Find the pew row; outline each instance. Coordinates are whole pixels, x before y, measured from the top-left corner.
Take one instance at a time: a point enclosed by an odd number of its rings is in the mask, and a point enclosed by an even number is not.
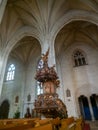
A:
[[[18,130],[16,129],[21,130],[44,130],[42,129],[51,130],[83,130],[83,120],[81,119],[74,120],[74,118],[72,117],[65,119],[55,118],[57,119],[47,119],[49,118],[43,119],[38,119],[40,118],[32,119],[21,119],[1,120],[0,123],[0,130]]]

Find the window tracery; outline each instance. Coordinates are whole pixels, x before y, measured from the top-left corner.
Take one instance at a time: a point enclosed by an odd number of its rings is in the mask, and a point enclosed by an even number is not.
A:
[[[74,66],[76,67],[80,66],[87,65],[86,57],[85,56],[81,51],[77,50],[77,52],[76,50],[73,56],[74,60]]]
[[[8,69],[6,79],[6,81],[9,81],[14,80],[15,72],[15,65],[13,64],[11,64]]]

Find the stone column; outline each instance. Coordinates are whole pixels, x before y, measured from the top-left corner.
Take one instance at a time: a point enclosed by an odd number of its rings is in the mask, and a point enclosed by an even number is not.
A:
[[[55,51],[54,45],[55,39],[54,40],[53,36],[47,35],[44,39],[44,41],[42,38],[42,45],[41,43],[42,47],[42,53],[44,53],[45,54],[48,49],[49,48],[50,48],[49,53],[48,59],[48,63],[49,67],[53,66],[54,64],[56,66],[56,62]],[[60,80],[60,86],[61,87],[57,88],[57,92],[60,96],[60,97],[64,102],[65,104],[65,98],[64,97],[65,95],[64,90],[64,86],[62,82],[62,78],[61,80],[62,76],[61,75],[62,75],[61,68],[60,67],[62,66],[60,66],[58,71],[59,71],[60,76],[59,74],[58,76]],[[56,71],[57,69],[56,68],[55,66]]]
[[[47,36],[46,36],[42,42],[43,42],[42,45],[42,53],[45,54],[49,47],[48,63],[48,64],[50,67],[54,65],[55,63],[56,65],[55,54],[54,45],[54,41],[52,37],[49,35]]]
[[[4,78],[5,69],[6,69],[7,58],[8,57],[4,58],[1,53],[0,54],[0,96],[1,98],[2,89]]]
[[[0,24],[1,24],[2,19],[5,9],[7,2],[7,0],[0,0]]]

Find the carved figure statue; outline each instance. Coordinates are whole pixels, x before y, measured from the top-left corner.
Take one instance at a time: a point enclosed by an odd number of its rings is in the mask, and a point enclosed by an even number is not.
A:
[[[47,64],[48,61],[49,49],[50,51],[49,47],[46,53],[47,54],[42,54],[42,59],[45,65],[46,64]]]

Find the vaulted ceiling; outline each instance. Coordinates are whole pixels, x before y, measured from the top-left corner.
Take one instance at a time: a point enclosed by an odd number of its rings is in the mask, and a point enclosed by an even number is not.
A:
[[[67,49],[71,44],[76,43],[83,43],[88,44],[97,49],[98,49],[98,26],[95,25],[89,22],[83,21],[76,21],[72,22],[63,27],[59,32],[57,36],[55,42],[55,47],[57,52],[58,50],[58,53],[60,53],[59,51],[61,51],[62,46],[64,50],[64,48]]]
[[[36,58],[36,55],[40,55],[41,51],[41,48],[39,43],[38,40],[33,37],[29,36],[27,36],[25,37],[19,41],[15,47],[13,49],[10,54],[11,57],[16,59],[25,65],[26,65],[33,59],[35,59],[33,57],[35,56]]]
[[[89,11],[89,13],[92,12],[96,14],[98,13],[98,0],[8,0],[5,11],[0,28],[0,44],[1,48],[2,48],[6,47],[9,41],[14,35],[17,31],[24,27],[26,27],[28,26],[33,29],[37,36],[41,38],[46,35],[53,31],[55,25],[57,25],[66,13],[73,10],[79,11],[83,10],[84,11]],[[70,23],[69,23],[62,28],[59,32],[56,37],[55,44],[59,46],[59,49],[64,43],[65,48],[72,43],[76,41],[88,43],[93,45],[96,46],[98,45],[98,36],[97,38],[98,32],[98,27],[92,23],[85,21],[74,21]],[[18,54],[24,55],[24,53],[23,51],[27,52],[27,56],[25,56],[25,60],[31,53],[30,51],[34,46],[33,44],[29,44],[30,46],[29,48],[27,44],[25,44],[23,50],[22,45],[13,50],[15,50],[15,54],[20,55]],[[31,38],[29,37],[27,37],[20,41],[19,40],[20,44],[17,45],[19,45],[23,43],[23,41],[27,41],[24,43],[31,43]],[[35,38],[32,38],[32,43],[35,43],[35,41],[38,43],[38,41],[36,41]],[[20,47],[23,53],[22,54],[19,48]]]

